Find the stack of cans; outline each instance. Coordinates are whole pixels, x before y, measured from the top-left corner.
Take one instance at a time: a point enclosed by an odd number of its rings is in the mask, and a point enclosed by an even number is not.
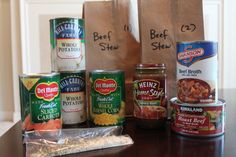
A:
[[[193,42],[183,42],[177,43],[177,98],[171,98],[171,126],[172,130],[178,133],[186,135],[195,136],[204,136],[208,137],[220,135],[224,133],[225,113],[225,101],[221,99],[218,99],[218,86],[217,82],[218,74],[217,49],[217,43],[208,41],[197,41]]]
[[[60,73],[60,79],[61,101],[62,115],[63,125],[71,125],[80,124],[86,121],[86,92],[85,55],[84,29],[84,20],[76,18],[57,18],[50,20],[50,31],[51,53],[52,71]]]

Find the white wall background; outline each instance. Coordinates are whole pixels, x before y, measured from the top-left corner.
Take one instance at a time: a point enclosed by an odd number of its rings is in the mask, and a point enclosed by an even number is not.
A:
[[[224,77],[223,84],[225,88],[236,88],[236,73],[234,68],[236,68],[236,43],[236,0],[224,0],[224,13],[223,17],[224,29],[223,40],[224,38],[223,44],[224,42],[223,57],[223,73]]]
[[[223,58],[224,54],[223,52],[224,48],[223,35],[223,28],[224,24],[223,19],[223,13],[224,5],[223,0],[203,0],[203,5],[204,19],[205,39],[208,40],[212,41],[216,41],[220,44],[218,44],[219,51],[218,49],[218,53],[219,73],[219,81],[218,79],[219,88],[223,88],[224,87],[223,66],[224,62]]]
[[[14,121],[18,120],[20,115],[19,112],[20,109],[19,104],[18,74],[25,72],[32,72],[49,71],[50,63],[49,57],[46,57],[50,51],[49,38],[49,27],[47,21],[50,18],[58,16],[71,15],[77,15],[81,16],[82,12],[82,2],[85,0],[0,0],[0,82],[0,121],[5,120]],[[236,78],[236,73],[232,71],[236,64],[236,60],[235,62],[236,55],[234,46],[236,42],[236,31],[233,30],[236,28],[236,0],[203,0],[204,4],[205,35],[207,40],[213,40],[218,41],[220,46],[219,53],[219,84],[220,88],[236,88],[236,82],[234,78]],[[39,21],[43,21],[45,23],[39,25]],[[42,28],[46,30],[42,32]]]
[[[11,120],[13,115],[12,112],[14,110],[13,101],[13,92],[12,94],[13,89],[12,80],[13,80],[12,73],[12,66],[11,39],[11,35],[10,6],[9,0],[0,0],[0,121],[3,120]]]

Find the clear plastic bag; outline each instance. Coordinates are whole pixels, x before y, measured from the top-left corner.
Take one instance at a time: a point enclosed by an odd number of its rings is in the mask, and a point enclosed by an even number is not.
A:
[[[129,145],[133,144],[133,140],[127,135],[121,135],[122,131],[122,127],[115,126],[113,127],[107,127],[76,129],[63,129],[56,132],[44,131],[38,131],[30,132],[26,133],[24,139],[24,143],[26,143],[26,157],[49,157],[63,155],[88,151],[100,149],[109,148],[119,146]]]

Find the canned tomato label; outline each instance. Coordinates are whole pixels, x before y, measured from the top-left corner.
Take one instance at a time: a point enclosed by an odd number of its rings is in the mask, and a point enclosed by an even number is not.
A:
[[[60,95],[60,91],[59,87],[60,75],[57,73],[50,74],[41,74],[25,75],[21,75],[19,78],[21,105],[21,111],[22,127],[23,131],[38,130],[52,130],[61,128],[61,118]]]
[[[205,136],[207,137],[220,135],[224,133],[225,115],[225,102],[222,100],[220,100],[214,104],[209,105],[208,103],[208,107],[206,104],[202,105],[198,104],[197,105],[189,104],[184,103],[184,104],[178,102],[176,98],[172,98],[174,99],[171,99],[171,129],[176,132],[181,134],[193,136]]]
[[[71,18],[57,18],[55,19],[51,19],[50,22],[51,52],[52,60],[52,71],[67,71],[84,70],[85,68],[85,55],[84,34],[84,23],[83,19]]]
[[[217,60],[217,43],[213,42],[203,41],[198,41],[194,42],[185,42],[177,44],[177,95],[178,99],[182,102],[191,103],[211,103],[216,102],[218,98],[217,87],[218,70],[217,65],[218,67]]]
[[[125,111],[125,80],[124,71],[110,71],[96,70],[98,71],[93,71],[89,73],[90,82],[91,86],[90,103],[90,116],[91,120],[94,124],[99,126],[116,125],[123,125],[125,118],[124,119]]]
[[[74,72],[62,72],[60,73],[61,79],[60,81],[61,97],[62,116],[63,124],[76,124],[81,123],[86,121],[86,108],[85,104],[86,100],[85,93],[86,84],[85,75],[85,71],[76,71]]]

